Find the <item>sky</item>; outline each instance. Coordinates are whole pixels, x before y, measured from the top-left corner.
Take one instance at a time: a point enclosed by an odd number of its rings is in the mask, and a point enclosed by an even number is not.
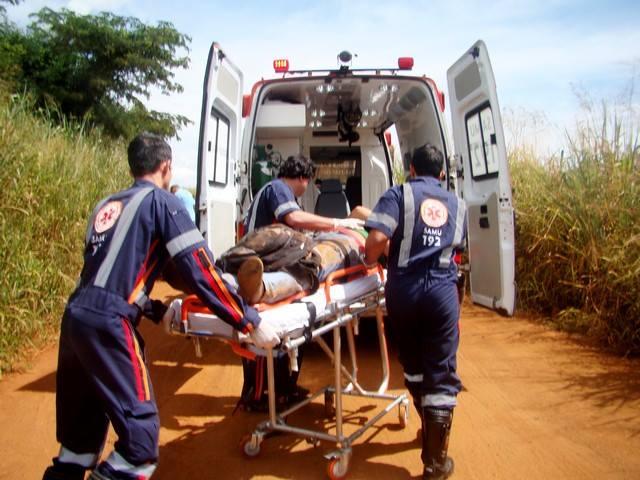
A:
[[[253,84],[262,78],[273,78],[272,61],[277,58],[288,58],[292,69],[334,68],[339,51],[348,50],[357,56],[352,63],[354,68],[394,66],[400,56],[414,57],[413,73],[432,77],[448,97],[446,71],[478,39],[483,39],[488,48],[496,81],[500,107],[503,112],[507,142],[517,139],[532,144],[544,154],[557,152],[581,114],[578,92],[585,92],[594,100],[614,98],[624,92],[640,74],[640,3],[636,0],[496,0],[483,2],[472,0],[407,0],[382,2],[355,0],[298,1],[280,0],[244,1],[188,0],[26,0],[17,6],[6,5],[8,18],[22,27],[29,22],[28,14],[46,6],[53,9],[67,8],[81,14],[93,14],[103,11],[137,18],[148,24],[169,20],[178,31],[191,36],[189,69],[175,71],[175,78],[184,88],[184,93],[167,96],[154,93],[147,104],[148,108],[184,115],[194,122],[179,132],[180,140],[172,139],[175,182],[185,186],[195,186],[198,133],[204,74],[209,47],[215,40],[244,74],[244,92],[249,93]]]

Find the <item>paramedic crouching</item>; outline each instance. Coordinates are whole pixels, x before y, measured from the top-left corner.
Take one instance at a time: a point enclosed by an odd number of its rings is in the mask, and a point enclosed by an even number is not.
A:
[[[459,340],[459,302],[456,284],[457,268],[452,258],[456,248],[462,248],[466,230],[465,203],[439,185],[443,169],[443,154],[433,145],[428,144],[415,150],[410,167],[411,179],[403,185],[392,187],[382,196],[365,225],[370,231],[366,244],[365,263],[372,264],[377,261],[389,238],[388,278],[385,289],[386,304],[390,319],[389,327],[396,341],[407,387],[422,420],[422,455],[424,479],[441,479],[449,477],[453,471],[453,460],[447,456],[449,434],[457,395],[462,387],[456,372],[456,356]]]
[[[128,146],[128,160],[134,183],[130,188],[110,196],[98,203],[89,221],[84,248],[84,265],[76,288],[69,299],[62,319],[58,359],[56,401],[57,440],[61,443],[60,452],[44,473],[44,480],[83,480],[86,470],[95,468],[89,478],[94,480],[115,479],[147,480],[155,470],[158,454],[159,419],[151,382],[144,358],[144,343],[136,328],[143,314],[159,322],[164,311],[159,307],[153,313],[145,310],[151,303],[147,296],[167,261],[171,259],[189,287],[215,314],[241,332],[248,333],[259,346],[272,347],[280,341],[268,325],[262,325],[256,311],[244,303],[240,296],[223,281],[203,238],[180,201],[166,190],[171,179],[171,149],[163,139],[155,135],[143,133],[137,136]],[[97,466],[110,421],[118,437],[113,452]]]
[[[279,168],[278,178],[269,182],[257,192],[250,206],[244,224],[246,235],[256,229],[276,223],[282,223],[296,230],[333,231],[340,227],[349,228],[362,227],[363,221],[353,218],[338,219],[321,216],[302,210],[295,199],[305,193],[310,181],[315,175],[316,168],[312,161],[302,155],[288,156]],[[266,397],[262,394],[263,388],[261,380],[266,377],[258,372],[266,372],[266,364],[263,357],[258,357],[258,362],[243,358],[244,385],[240,404],[248,410],[264,410],[267,406]],[[250,261],[246,261],[238,275],[244,279],[239,292],[250,303],[257,303],[263,295],[261,290],[263,266],[259,258],[255,257]],[[291,404],[307,394],[306,390],[298,388],[297,381],[298,372],[290,372],[289,378],[280,382],[288,385],[284,390],[277,393],[283,404]],[[284,379],[289,373],[289,361],[286,354],[276,358],[275,373],[277,378]],[[299,362],[302,362],[302,349],[299,349]],[[246,285],[252,286],[248,289],[242,287]]]

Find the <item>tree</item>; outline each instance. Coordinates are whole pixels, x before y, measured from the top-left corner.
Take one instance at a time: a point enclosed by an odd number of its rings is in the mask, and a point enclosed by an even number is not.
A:
[[[177,55],[179,51],[188,50],[189,37],[180,33],[169,22],[159,22],[157,26],[150,26],[133,17],[122,17],[106,12],[95,15],[80,15],[65,9],[57,12],[45,7],[31,16],[34,20],[29,26],[23,38],[24,53],[21,63],[22,80],[34,93],[40,105],[54,105],[56,110],[66,117],[82,120],[101,127],[112,136],[130,137],[140,130],[146,130],[170,137],[176,135],[179,128],[189,123],[187,117],[148,110],[142,101],[149,98],[151,87],[166,95],[184,90],[175,80],[171,69],[188,67],[189,57]]]

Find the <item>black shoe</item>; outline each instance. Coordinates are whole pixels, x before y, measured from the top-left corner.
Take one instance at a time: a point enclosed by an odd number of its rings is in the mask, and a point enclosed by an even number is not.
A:
[[[434,466],[424,467],[423,474],[423,480],[443,480],[449,478],[453,474],[454,470],[454,462],[452,458],[446,457],[444,465],[440,466],[438,465]]]
[[[85,475],[85,468],[78,465],[58,462],[57,459],[53,461],[53,465],[48,467],[45,471],[43,476],[43,480],[83,480]]]

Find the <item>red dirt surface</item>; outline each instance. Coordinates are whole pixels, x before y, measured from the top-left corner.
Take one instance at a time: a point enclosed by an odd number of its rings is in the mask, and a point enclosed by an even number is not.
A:
[[[640,361],[614,358],[522,317],[506,318],[465,302],[461,323],[461,346],[459,354],[459,373],[465,386],[456,409],[449,450],[456,463],[455,479],[639,479],[640,471]],[[252,460],[243,457],[238,442],[265,417],[257,413],[233,412],[243,381],[240,361],[223,342],[203,342],[203,358],[197,359],[191,341],[166,334],[148,321],[142,329],[147,345],[147,354],[161,417],[160,464],[153,479],[326,479],[327,460],[322,456],[336,447],[326,441],[315,447],[293,435],[278,435],[264,441],[260,455]],[[59,448],[55,440],[55,374],[57,349],[55,345],[38,355],[24,373],[8,375],[0,383],[0,479],[38,478]],[[355,442],[348,479],[420,478],[421,470],[417,415],[412,410],[408,428],[400,429],[397,412],[390,413]],[[361,382],[368,387],[376,386],[380,370],[375,331],[363,320],[361,336],[357,338]],[[321,350],[312,346],[306,355],[300,383],[312,389],[331,382],[333,369]],[[382,404],[370,399],[345,399],[346,431],[351,431],[372,416]],[[331,427],[331,420],[324,417],[321,399],[292,417],[291,422],[302,426]],[[403,392],[402,373],[392,350],[391,392]],[[154,293],[166,297],[175,293],[161,283]],[[106,450],[110,451],[114,439],[111,432]]]

